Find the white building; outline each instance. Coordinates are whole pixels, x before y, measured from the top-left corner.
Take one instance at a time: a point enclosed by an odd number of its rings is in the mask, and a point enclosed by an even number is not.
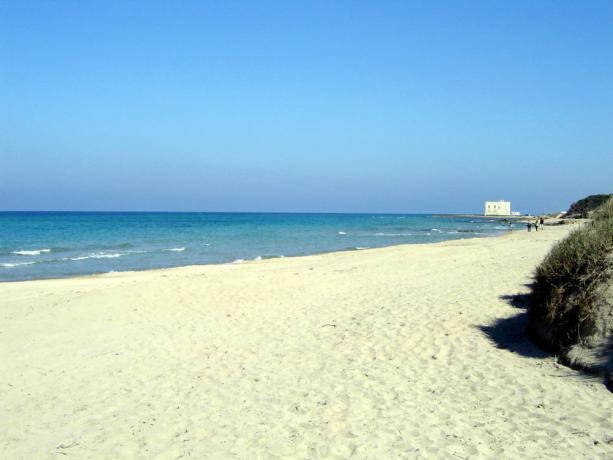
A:
[[[500,200],[502,201],[485,201],[485,210],[484,214],[487,216],[511,216],[511,201],[506,201]]]

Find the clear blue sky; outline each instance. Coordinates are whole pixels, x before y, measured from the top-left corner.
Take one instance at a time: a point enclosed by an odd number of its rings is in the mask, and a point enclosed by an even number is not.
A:
[[[565,209],[569,203],[588,194],[613,192],[613,2],[567,1],[392,1],[112,2],[34,2],[13,0],[0,2],[0,210],[342,211],[347,212],[479,212],[485,199],[510,199],[517,210],[537,212]]]

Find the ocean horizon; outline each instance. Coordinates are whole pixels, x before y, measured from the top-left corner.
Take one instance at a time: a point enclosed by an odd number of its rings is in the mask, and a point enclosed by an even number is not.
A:
[[[133,271],[205,264],[233,263],[270,258],[300,256],[337,251],[366,249],[413,243],[430,243],[463,238],[495,236],[519,226],[495,218],[445,214],[312,213],[237,212],[201,212],[23,211],[2,211],[0,215],[0,281],[18,281],[35,279],[58,278],[122,271]]]

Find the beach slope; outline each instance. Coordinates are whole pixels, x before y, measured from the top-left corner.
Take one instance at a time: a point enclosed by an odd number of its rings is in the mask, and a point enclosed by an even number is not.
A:
[[[504,236],[233,264],[111,274],[79,278],[0,284],[0,406],[0,454],[2,458],[114,458],[140,457],[251,458],[261,457],[332,458],[604,458],[613,456],[613,398],[598,379],[590,379],[560,365],[522,338],[526,315],[512,296],[527,292],[533,270],[554,242],[566,236],[568,227],[549,227],[537,233],[515,232]]]

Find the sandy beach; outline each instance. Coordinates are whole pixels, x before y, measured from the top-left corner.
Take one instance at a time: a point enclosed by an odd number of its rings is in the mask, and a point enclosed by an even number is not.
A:
[[[613,458],[613,397],[598,378],[590,378],[562,366],[521,337],[526,313],[510,302],[511,296],[527,292],[533,269],[554,243],[568,233],[568,225],[530,233],[521,230],[504,236],[230,264],[111,274],[78,278],[0,284],[0,406],[0,457],[5,458],[348,458]]]

